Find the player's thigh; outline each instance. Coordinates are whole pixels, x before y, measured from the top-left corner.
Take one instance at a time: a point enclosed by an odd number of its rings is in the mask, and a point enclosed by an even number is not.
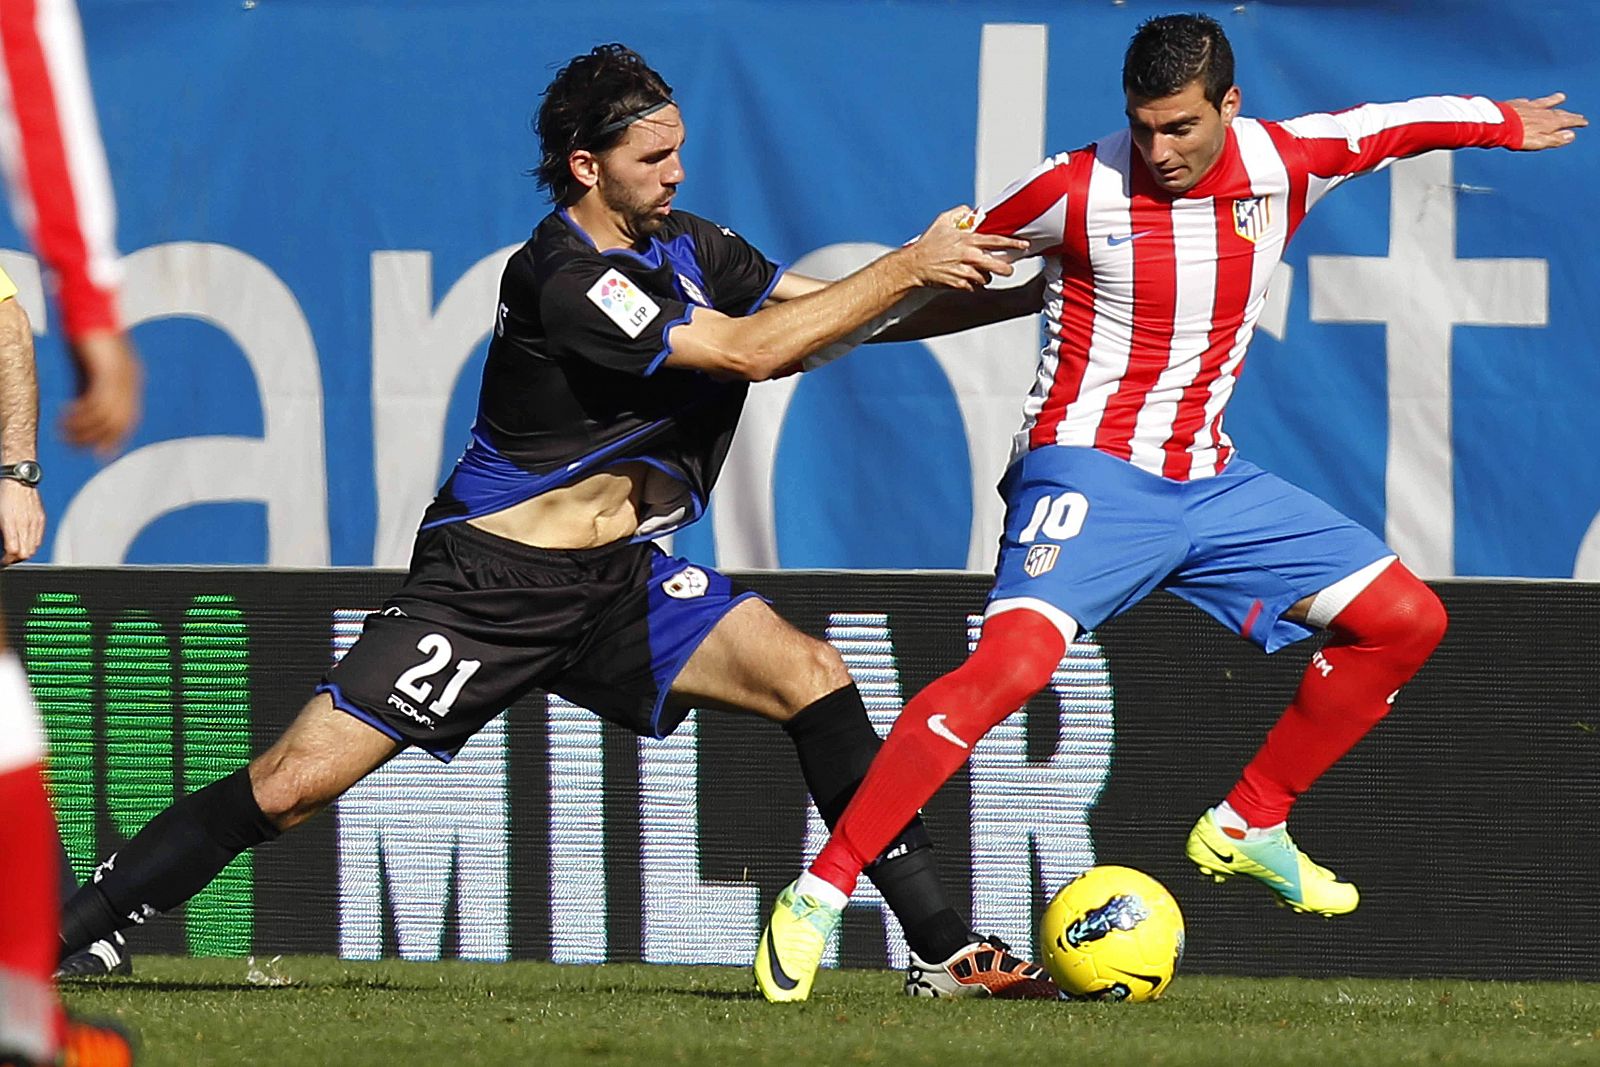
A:
[[[1294,610],[1320,591],[1393,552],[1380,538],[1313,494],[1244,461],[1237,460],[1220,476],[1187,485],[1193,499],[1185,513],[1196,542],[1193,550],[1166,587],[1269,652],[1314,633]]]
[[[335,708],[329,694],[319,692],[306,704],[283,734],[248,766],[257,805],[282,829],[290,828],[319,811],[397,753],[401,745],[369,725]]]
[[[1034,450],[1014,464],[1000,485],[1007,507],[995,582],[985,614],[1029,606],[1052,618],[1065,614],[1083,630],[1092,629],[1143,598],[1181,561],[1188,546],[1170,484],[1117,458],[1090,449],[1055,446]]]
[[[692,707],[752,710],[781,720],[825,692],[819,674],[844,685],[849,677],[829,646],[801,634],[782,621],[760,597],[715,570],[667,555],[652,546],[648,557],[642,558],[627,589],[613,600],[584,643],[582,655],[549,680],[547,689],[643,736],[664,737],[674,731]],[[825,670],[829,656],[838,666],[835,674]]]
[[[752,598],[735,605],[718,623],[692,655],[671,685],[671,700],[697,707],[722,710],[749,710],[781,722],[823,696],[850,683],[850,676],[837,652],[825,642],[805,634],[780,617],[767,602]]]

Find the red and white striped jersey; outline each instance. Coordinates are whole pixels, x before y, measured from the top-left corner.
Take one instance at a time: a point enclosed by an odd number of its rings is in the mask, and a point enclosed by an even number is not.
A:
[[[115,297],[121,271],[115,243],[114,199],[87,74],[80,24],[73,0],[0,0],[0,153],[15,218],[52,277],[60,299],[63,328],[70,339],[97,330],[118,328],[120,321]]]
[[[1275,122],[1235,118],[1221,156],[1193,190],[1173,195],[1156,184],[1126,129],[1077,151],[1049,158],[983,208],[980,230],[1026,238],[1030,255],[1042,255],[1047,283],[1045,314],[1048,336],[1011,457],[1045,445],[1093,447],[1173,480],[1212,476],[1225,468],[1234,450],[1221,424],[1274,271],[1305,214],[1327,192],[1349,178],[1433,149],[1521,145],[1522,126],[1514,112],[1485,98],[1431,97]]]

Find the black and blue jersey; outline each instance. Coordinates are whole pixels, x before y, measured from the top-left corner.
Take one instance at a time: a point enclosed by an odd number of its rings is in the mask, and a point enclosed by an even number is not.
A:
[[[673,211],[645,248],[600,251],[563,209],[544,218],[505,267],[470,443],[423,518],[424,529],[495,512],[623,462],[643,462],[666,474],[677,492],[641,503],[639,540],[660,535],[699,519],[727,452],[748,388],[744,381],[720,381],[700,372],[665,367],[673,327],[687,322],[697,305],[738,317],[759,309],[777,281],[781,269],[733,232],[687,212]]]

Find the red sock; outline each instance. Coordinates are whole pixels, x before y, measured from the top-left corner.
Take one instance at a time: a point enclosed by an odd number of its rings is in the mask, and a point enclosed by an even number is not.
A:
[[[1387,713],[1395,692],[1414,675],[1442,639],[1448,619],[1438,597],[1398,561],[1389,566],[1330,622],[1331,639],[1313,659],[1293,700],[1226,800],[1251,826],[1270,826],[1284,821],[1295,799],[1354,745]]]
[[[1016,608],[987,619],[975,651],[961,667],[930,684],[906,706],[810,871],[849,894],[855,887],[860,872],[899,834],[927,801],[969,757],[972,745],[1047,684],[1067,647],[1061,631],[1040,613]]]
[[[0,774],[0,856],[6,857],[8,871],[0,881],[0,1049],[16,1049],[42,1061],[52,1058],[60,1023],[51,981],[58,951],[58,895],[54,821],[46,797],[38,765],[32,765]]]
[[[59,889],[56,826],[42,780],[43,732],[19,663],[12,654],[0,652],[0,855],[6,859],[5,877],[0,877],[0,1047],[25,1052],[41,1060],[53,1059],[62,1023],[51,981],[58,952]]]

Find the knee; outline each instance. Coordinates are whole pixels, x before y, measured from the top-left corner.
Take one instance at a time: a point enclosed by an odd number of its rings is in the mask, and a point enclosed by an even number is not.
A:
[[[288,830],[310,818],[324,807],[327,801],[317,796],[308,784],[312,778],[302,766],[304,756],[291,749],[286,751],[275,748],[252,761],[249,767],[249,777],[255,801],[264,816],[280,831]]]
[[[805,636],[786,659],[782,667],[773,673],[769,717],[779,722],[785,722],[821,698],[851,684],[853,680],[838,651],[828,642]]]
[[[1430,656],[1440,643],[1448,627],[1448,613],[1436,593],[1402,565],[1394,564],[1368,592],[1376,594],[1375,610],[1359,613],[1360,625],[1347,635],[1359,644],[1389,647],[1418,666]]]

